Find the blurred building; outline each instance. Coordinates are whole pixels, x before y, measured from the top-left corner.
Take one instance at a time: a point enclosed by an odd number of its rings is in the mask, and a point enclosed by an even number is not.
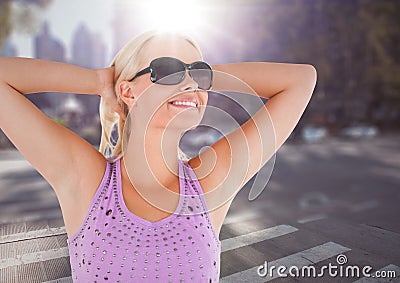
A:
[[[106,56],[106,46],[100,35],[101,34],[91,32],[84,24],[80,24],[74,32],[72,42],[72,56],[71,63],[85,68],[94,69],[98,69],[107,67],[105,62]],[[86,109],[84,115],[89,116],[98,115],[100,98],[98,95],[77,95],[76,98],[83,104]]]
[[[80,24],[75,31],[73,36],[72,43],[72,58],[71,63],[82,67],[96,69],[105,67],[106,47],[99,33],[92,33],[84,24]]]
[[[17,56],[17,50],[15,45],[11,42],[9,38],[7,38],[4,42],[0,49],[0,56],[7,57],[13,57]]]
[[[61,62],[65,62],[65,48],[61,42],[51,35],[49,26],[48,22],[44,22],[41,31],[35,36],[34,41],[34,50],[35,58],[56,61]]]
[[[135,6],[132,2],[126,1],[115,1],[113,15],[114,13],[113,28],[114,46],[113,48],[112,57],[132,38],[140,34],[143,30],[143,24],[139,21],[138,17],[133,16],[137,11],[137,9],[135,13]]]
[[[51,28],[49,23],[45,21],[37,35],[34,37],[33,52],[35,58],[60,62],[65,62],[66,60],[65,56],[66,52],[64,44],[51,33]],[[52,117],[58,116],[59,107],[64,102],[65,98],[62,94],[58,93],[45,92],[45,93],[30,95],[26,97],[38,107],[42,109],[46,114]]]

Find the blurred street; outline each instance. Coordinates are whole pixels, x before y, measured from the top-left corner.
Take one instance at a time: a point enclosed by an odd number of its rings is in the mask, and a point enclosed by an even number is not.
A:
[[[319,268],[330,263],[337,264],[336,257],[340,254],[347,256],[347,265],[372,266],[372,273],[378,270],[396,270],[399,281],[400,271],[400,189],[400,135],[386,135],[373,138],[353,140],[340,138],[331,138],[322,143],[298,143],[286,142],[277,153],[275,166],[271,178],[262,194],[254,201],[248,201],[249,189],[252,181],[237,195],[221,230],[220,239],[222,243],[221,270],[221,282],[264,282],[272,280],[276,282],[320,282],[320,278],[293,278],[259,277],[256,269],[266,261],[270,264],[290,266],[312,265]],[[0,151],[0,282],[14,282],[10,278],[19,278],[20,282],[40,282],[64,278],[55,282],[70,282],[69,258],[61,213],[55,194],[46,182],[16,150]],[[356,281],[364,276],[348,278],[329,277],[326,273],[323,282],[400,282],[388,278],[383,281]],[[30,274],[20,275],[25,270]]]

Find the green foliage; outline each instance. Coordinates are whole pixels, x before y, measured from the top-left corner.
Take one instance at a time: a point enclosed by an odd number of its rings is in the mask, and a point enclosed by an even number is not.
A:
[[[11,31],[11,21],[10,17],[11,9],[11,3],[6,1],[0,1],[0,47],[2,46],[5,39],[10,33]]]
[[[0,49],[3,44],[5,39],[11,34],[12,30],[18,29],[18,30],[31,33],[36,29],[34,27],[38,20],[34,15],[36,10],[41,9],[47,8],[51,4],[52,0],[0,0]]]
[[[51,119],[63,126],[67,126],[68,123],[67,122],[65,119],[59,117],[55,117]]]

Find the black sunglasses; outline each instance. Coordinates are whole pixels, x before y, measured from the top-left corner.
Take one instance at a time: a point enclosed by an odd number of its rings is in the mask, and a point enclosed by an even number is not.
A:
[[[183,62],[178,59],[171,57],[161,57],[155,59],[151,61],[150,66],[140,71],[131,79],[128,81],[131,81],[138,77],[147,73],[151,72],[151,82],[164,85],[174,85],[178,84],[184,80],[186,73],[186,69],[189,69],[189,74],[198,85],[199,89],[208,90],[212,87],[213,72],[211,66],[205,62],[201,61],[197,61],[191,64],[187,64]]]

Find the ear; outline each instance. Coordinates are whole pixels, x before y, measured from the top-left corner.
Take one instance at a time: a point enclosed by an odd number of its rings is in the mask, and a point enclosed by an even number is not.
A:
[[[132,85],[131,83],[126,81],[121,81],[118,87],[119,93],[120,91],[120,96],[124,103],[127,104],[129,110],[131,108],[135,101]]]

